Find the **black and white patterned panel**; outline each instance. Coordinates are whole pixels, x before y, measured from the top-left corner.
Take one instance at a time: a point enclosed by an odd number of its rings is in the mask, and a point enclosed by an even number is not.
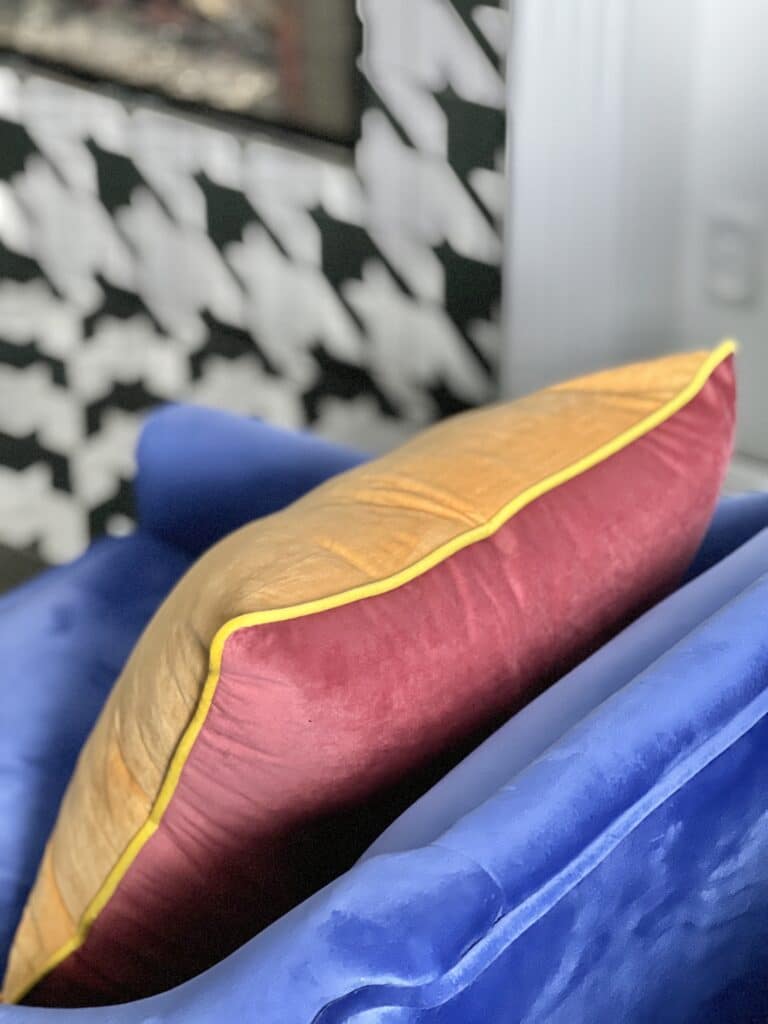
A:
[[[386,448],[434,418],[493,397],[498,348],[504,131],[503,49],[510,15],[499,4],[452,0],[360,0],[366,40],[362,64],[369,92],[356,153],[239,133],[114,93],[85,89],[11,63],[0,66],[0,542],[59,562],[81,551],[91,536],[130,528],[134,444],[144,414],[159,401],[186,400],[221,407],[378,449]]]

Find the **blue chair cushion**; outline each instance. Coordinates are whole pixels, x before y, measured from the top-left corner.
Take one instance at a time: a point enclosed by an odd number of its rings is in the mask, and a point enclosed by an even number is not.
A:
[[[365,461],[369,456],[348,447],[333,444],[310,434],[285,430],[223,412],[191,406],[166,406],[149,417],[141,436],[137,452],[138,472],[135,488],[140,521],[146,530],[196,556],[221,538],[250,521],[283,508],[326,479]]]
[[[142,531],[128,538],[100,540],[76,563],[49,571],[29,584],[0,599],[0,647],[3,669],[0,679],[0,928],[0,963],[5,956],[79,751],[126,659],[151,615],[189,564],[189,556]]]
[[[728,495],[721,499],[716,510],[711,524],[687,575],[688,580],[693,579],[723,559],[768,526],[768,492],[753,492],[736,495]]]

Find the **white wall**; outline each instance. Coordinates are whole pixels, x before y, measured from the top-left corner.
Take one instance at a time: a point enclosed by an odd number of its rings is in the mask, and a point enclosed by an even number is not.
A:
[[[687,157],[691,143],[695,86],[694,63],[701,0],[632,0],[627,6],[625,44],[622,164],[620,190],[619,287],[618,352],[628,358],[643,357],[683,346],[681,320],[684,315],[685,240],[684,227],[687,215],[688,168]]]
[[[515,102],[506,270],[508,306],[504,385],[508,394],[519,394],[563,376],[680,347],[701,347],[733,335],[743,343],[739,362],[740,416],[738,447],[750,481],[768,480],[768,224],[768,1],[759,0],[520,0],[513,63]]]
[[[515,97],[507,271],[508,329],[504,384],[507,393],[519,394],[561,376],[679,346],[681,339],[686,154],[691,126],[692,35],[695,31],[698,0],[522,0],[518,6],[512,85]]]

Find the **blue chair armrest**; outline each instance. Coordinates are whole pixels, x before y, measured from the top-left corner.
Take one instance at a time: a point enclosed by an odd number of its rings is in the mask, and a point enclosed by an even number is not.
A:
[[[365,454],[302,432],[289,431],[223,412],[191,406],[167,406],[149,416],[139,442],[136,493],[141,527],[191,554],[198,555],[222,537],[255,518],[283,508],[324,480],[368,460]]]

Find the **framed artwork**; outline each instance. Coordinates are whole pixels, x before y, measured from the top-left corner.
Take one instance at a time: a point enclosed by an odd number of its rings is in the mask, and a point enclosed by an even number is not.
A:
[[[0,47],[83,77],[126,85],[215,112],[234,114],[341,142],[353,142],[358,128],[360,100],[355,71],[360,45],[360,32],[354,0],[208,0],[4,0],[0,7]]]

